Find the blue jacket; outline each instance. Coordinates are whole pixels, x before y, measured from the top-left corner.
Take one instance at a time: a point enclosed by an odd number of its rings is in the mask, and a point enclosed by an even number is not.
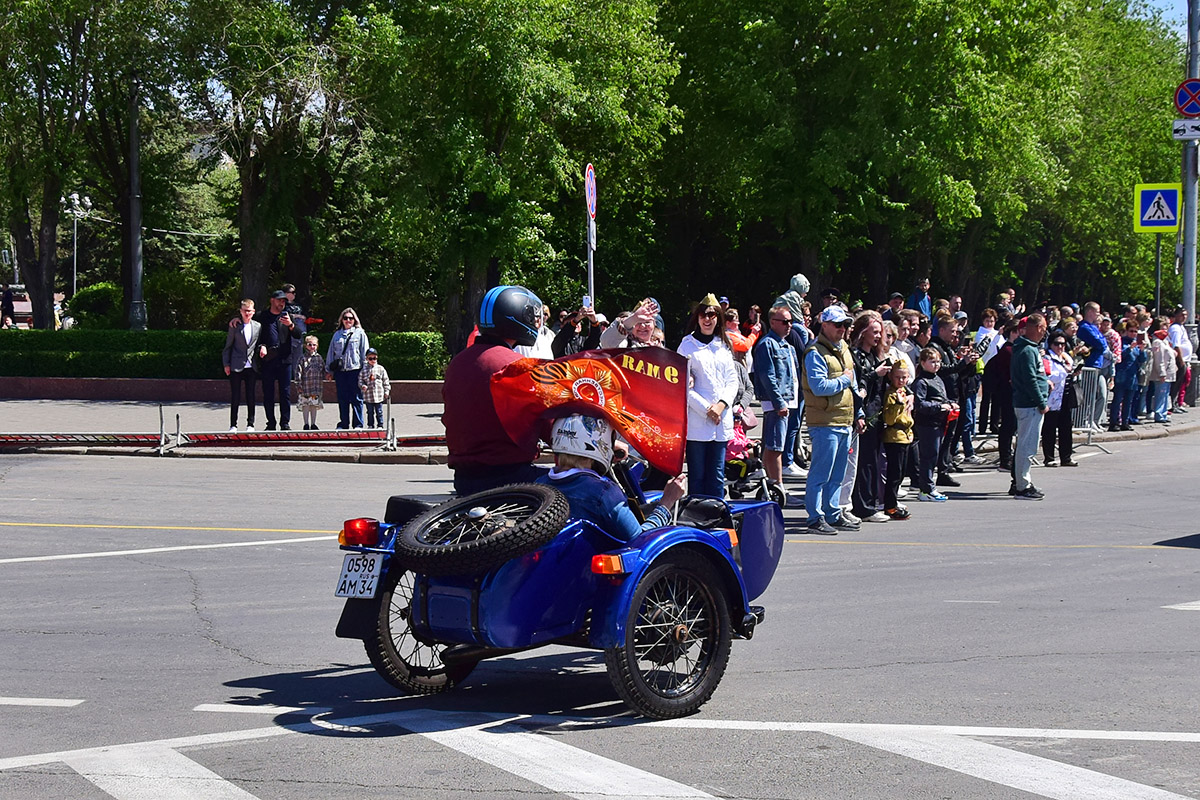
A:
[[[1128,339],[1122,338],[1122,352],[1121,361],[1115,365],[1115,383],[1124,386],[1131,386],[1137,383],[1140,367],[1148,358],[1147,350],[1137,346],[1135,339]]]
[[[1103,365],[1103,356],[1109,349],[1105,338],[1094,323],[1085,321],[1080,323],[1077,336],[1089,349],[1089,353],[1084,360],[1084,367],[1099,368]]]
[[[670,511],[658,504],[647,517],[646,523],[640,525],[628,505],[625,495],[614,481],[602,477],[593,471],[584,469],[560,469],[556,466],[550,473],[538,479],[538,483],[550,485],[562,492],[568,498],[571,518],[591,521],[615,539],[630,541],[641,532],[670,524]]]
[[[795,367],[796,363],[794,349],[786,340],[779,336],[772,330],[755,346],[752,377],[756,399],[770,401],[776,409],[789,406],[796,397],[795,392],[797,384]]]
[[[905,308],[918,310],[927,317],[933,319],[932,310],[932,301],[929,293],[920,293],[915,291],[905,301]]]

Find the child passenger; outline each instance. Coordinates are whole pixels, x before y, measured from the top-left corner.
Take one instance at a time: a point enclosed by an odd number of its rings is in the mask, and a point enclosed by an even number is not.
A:
[[[318,430],[316,423],[317,411],[323,407],[322,395],[325,372],[324,358],[317,352],[318,340],[316,336],[305,336],[303,353],[294,367],[293,382],[297,388],[297,405],[303,413],[304,430]]]
[[[671,524],[671,507],[684,495],[684,478],[680,475],[667,483],[660,498],[646,516],[646,523],[639,523],[629,506],[625,495],[614,479],[605,476],[612,462],[614,434],[608,422],[601,418],[576,414],[556,420],[551,429],[551,449],[555,454],[555,464],[549,474],[537,480],[561,491],[568,498],[571,518],[589,520],[616,539],[629,541],[643,531]]]
[[[884,426],[882,439],[887,461],[884,496],[884,512],[893,520],[907,520],[910,516],[909,510],[898,502],[898,490],[907,469],[907,458],[913,438],[913,398],[907,387],[909,378],[908,367],[903,360],[892,365],[889,375],[889,384],[885,392],[882,411]]]

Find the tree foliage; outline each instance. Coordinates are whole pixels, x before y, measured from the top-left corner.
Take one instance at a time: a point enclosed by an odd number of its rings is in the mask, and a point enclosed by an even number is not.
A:
[[[1180,146],[1169,139],[1172,88],[1182,76],[1182,42],[1157,14],[1133,0],[989,0],[971,5],[932,0],[880,0],[869,8],[849,0],[448,0],[437,4],[314,0],[0,0],[0,203],[42,325],[49,324],[61,220],[60,193],[88,187],[115,227],[90,226],[81,234],[87,278],[128,286],[128,116],[135,77],[145,141],[146,225],[151,228],[222,235],[207,238],[147,232],[147,270],[154,325],[198,324],[222,317],[238,295],[263,299],[271,285],[290,280],[321,317],[353,304],[375,328],[442,329],[452,349],[462,345],[482,291],[500,281],[523,281],[553,304],[571,305],[584,288],[583,165],[592,161],[601,179],[596,291],[606,311],[654,294],[675,314],[708,290],[730,295],[736,303],[770,301],[796,271],[873,303],[925,274],[978,310],[999,287],[1017,286],[1023,299],[1146,300],[1152,292],[1152,238],[1131,232],[1129,203],[1133,183],[1169,181],[1178,171]],[[1169,297],[1179,283],[1167,268]]]

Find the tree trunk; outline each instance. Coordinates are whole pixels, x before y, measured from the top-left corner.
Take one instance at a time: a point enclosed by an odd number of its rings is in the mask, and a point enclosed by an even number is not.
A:
[[[254,300],[261,307],[265,307],[267,296],[267,284],[276,246],[275,233],[259,209],[265,193],[266,180],[259,172],[258,158],[252,158],[239,169],[241,186],[238,214],[239,235],[241,248],[240,259],[242,285],[241,298]]]
[[[1036,305],[1041,285],[1045,278],[1050,264],[1057,249],[1055,241],[1049,238],[1040,244],[1034,253],[1027,259],[1023,277],[1021,302],[1031,309]],[[1018,301],[1013,299],[1014,306]]]
[[[39,329],[54,329],[54,291],[57,263],[57,230],[60,213],[58,204],[62,183],[56,175],[47,175],[43,177],[41,215],[36,242],[27,208],[22,211],[14,211],[10,216],[10,226],[16,239],[17,257],[21,275],[32,306],[33,327]]]
[[[889,225],[878,223],[869,223],[868,232],[871,243],[867,253],[868,272],[867,276],[865,308],[870,308],[879,302],[886,302],[888,291],[891,231]]]

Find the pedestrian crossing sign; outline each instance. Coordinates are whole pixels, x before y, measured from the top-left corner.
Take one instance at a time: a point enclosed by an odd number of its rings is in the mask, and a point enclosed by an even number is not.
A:
[[[1134,195],[1134,232],[1175,233],[1179,230],[1181,184],[1175,183],[1163,184],[1136,184]]]

